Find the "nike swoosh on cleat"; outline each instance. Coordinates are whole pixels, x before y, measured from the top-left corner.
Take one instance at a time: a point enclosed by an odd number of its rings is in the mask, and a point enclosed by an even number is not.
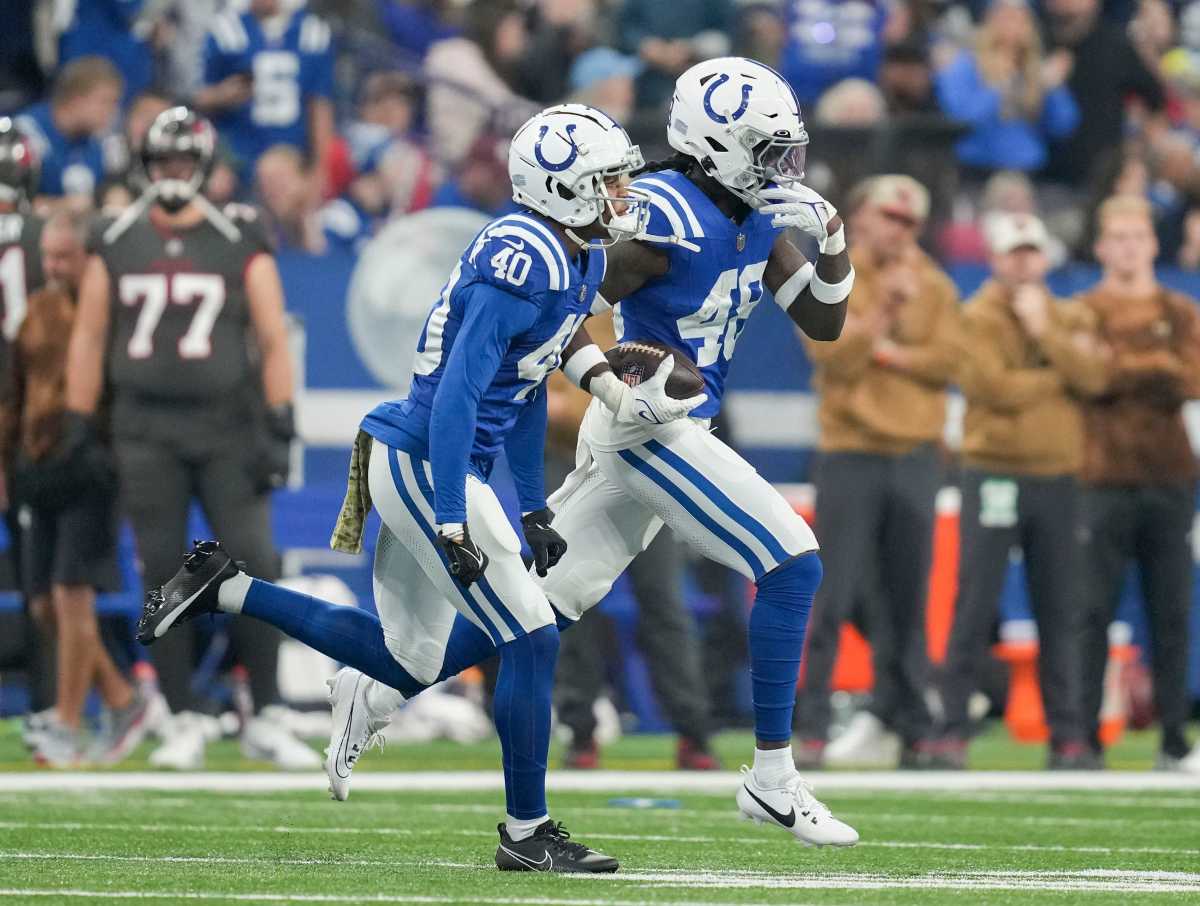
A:
[[[348,746],[349,730],[352,725],[356,700],[356,692],[362,676],[355,679],[355,686],[352,692],[352,701],[349,713],[343,729],[342,739],[334,763],[334,770],[340,779],[346,779],[350,778],[350,772],[342,774],[342,767],[347,764],[345,753]]]
[[[553,866],[553,861],[549,852],[545,853],[543,859],[535,862],[509,849],[502,844],[499,847],[514,858],[534,871],[544,872],[552,870]]]
[[[776,821],[784,827],[791,828],[795,825],[796,819],[796,814],[793,806],[789,814],[785,815],[777,811],[752,792],[749,787],[744,785],[744,788],[749,796],[757,803]]]

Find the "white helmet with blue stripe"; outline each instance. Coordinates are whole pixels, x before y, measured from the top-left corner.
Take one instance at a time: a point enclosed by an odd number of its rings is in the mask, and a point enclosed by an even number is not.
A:
[[[710,176],[755,208],[765,203],[757,193],[771,184],[782,185],[799,182],[803,178],[807,137],[797,97],[784,78],[768,66],[746,58],[726,57],[697,63],[677,79],[668,121],[668,141],[673,149],[696,159]]]
[[[649,214],[644,196],[623,186],[631,172],[645,165],[640,149],[617,122],[598,109],[579,104],[561,104],[543,110],[526,122],[515,134],[509,150],[509,171],[515,201],[570,229],[601,223],[613,241],[632,237],[643,231]],[[625,210],[619,213],[613,204],[624,203]]]

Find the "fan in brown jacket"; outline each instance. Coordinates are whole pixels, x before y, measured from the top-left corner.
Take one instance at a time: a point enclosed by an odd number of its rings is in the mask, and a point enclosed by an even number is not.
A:
[[[101,451],[86,462],[62,456],[66,352],[76,308],[76,297],[86,258],[86,224],[76,216],[61,212],[48,221],[39,240],[46,287],[29,298],[26,317],[13,343],[10,365],[11,392],[2,412],[4,464],[12,474],[22,533],[23,583],[31,602],[49,603],[57,633],[57,683],[55,717],[33,738],[35,759],[56,766],[73,766],[84,760],[115,761],[127,755],[144,736],[156,712],[165,706],[142,694],[123,677],[103,646],[95,611],[96,591],[119,591],[121,583],[117,562],[116,486],[112,468]],[[80,726],[84,704],[94,683],[109,713],[105,729],[86,753]]]
[[[938,450],[945,423],[948,385],[957,360],[957,291],[948,277],[916,244],[929,210],[928,192],[909,176],[890,175],[872,178],[851,195],[848,215],[856,280],[843,333],[837,342],[806,345],[815,369],[814,385],[819,397],[820,454],[816,469],[816,524],[825,571],[808,630],[804,687],[796,704],[797,762],[813,768],[828,754],[831,762],[874,753],[886,726],[898,734],[905,745],[901,766],[922,768],[930,763],[932,726],[924,701],[927,669],[924,636],[924,614],[932,552],[935,499],[942,478]],[[882,595],[869,632],[875,652],[876,685],[870,711],[856,715],[845,737],[824,751],[830,717],[829,686],[841,625],[864,590],[864,565],[877,564]]]
[[[1032,215],[999,215],[988,227],[993,276],[964,307],[959,383],[966,401],[961,490],[959,591],[942,679],[945,737],[940,747],[948,766],[964,767],[969,729],[967,703],[991,638],[1013,546],[1021,549],[1040,644],[1038,666],[1047,720],[1051,730],[1050,767],[1064,769],[1093,768],[1095,758],[1085,744],[1081,708],[1080,657],[1081,601],[1074,535],[1078,496],[1077,475],[1083,452],[1082,397],[1104,389],[1107,363],[1094,334],[1094,316],[1085,305],[1054,300],[1046,286],[1048,233],[1040,220]]]
[[[1194,301],[1157,283],[1153,267],[1158,249],[1148,202],[1134,197],[1112,197],[1100,207],[1095,255],[1102,268],[1102,281],[1079,298],[1096,316],[1101,339],[1112,352],[1106,387],[1085,406],[1085,442],[1081,478],[1084,484],[1081,531],[1087,612],[1084,630],[1084,715],[1093,749],[1101,753],[1098,725],[1108,647],[1107,629],[1116,612],[1130,561],[1136,563],[1150,626],[1155,706],[1161,725],[1159,768],[1181,769],[1188,750],[1183,731],[1190,707],[1186,680],[1193,566],[1190,537],[1195,513],[1196,464],[1182,417],[1183,403],[1200,395],[1200,319]]]

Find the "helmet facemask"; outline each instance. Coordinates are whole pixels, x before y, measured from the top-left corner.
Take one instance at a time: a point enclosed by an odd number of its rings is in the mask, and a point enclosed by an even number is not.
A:
[[[752,207],[757,209],[766,203],[758,194],[770,185],[788,187],[801,183],[805,175],[806,153],[809,140],[807,132],[802,128],[798,137],[775,135],[766,135],[748,126],[734,129],[735,139],[748,150],[752,161],[751,165],[744,170],[739,180],[744,185],[736,186],[722,183],[732,192]]]
[[[148,190],[152,195],[154,201],[169,212],[177,212],[187,206],[201,191],[208,175],[202,161],[198,155],[184,151],[178,151],[149,157],[146,166],[147,172]],[[166,176],[156,177],[154,171],[156,167],[168,167],[179,160],[186,160],[192,164],[191,174],[186,178],[175,176]]]
[[[588,224],[597,223],[608,233],[609,239],[583,240],[571,230],[567,231],[573,240],[583,245],[592,244],[607,248],[621,241],[634,238],[644,231],[649,219],[649,195],[627,185],[620,186],[617,195],[613,193],[609,184],[620,180],[642,166],[641,155],[637,152],[638,159],[608,170],[591,173],[584,177],[585,190],[576,189],[575,193],[595,214],[595,218]],[[618,212],[618,205],[623,206],[623,211]]]

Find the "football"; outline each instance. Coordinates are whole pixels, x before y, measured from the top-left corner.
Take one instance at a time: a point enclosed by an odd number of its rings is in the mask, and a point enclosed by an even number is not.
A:
[[[699,370],[686,353],[665,344],[646,340],[635,340],[621,343],[607,351],[606,357],[614,372],[627,384],[634,386],[655,373],[663,360],[669,355],[674,355],[674,368],[666,383],[666,393],[673,399],[687,399],[704,391],[704,380]]]

